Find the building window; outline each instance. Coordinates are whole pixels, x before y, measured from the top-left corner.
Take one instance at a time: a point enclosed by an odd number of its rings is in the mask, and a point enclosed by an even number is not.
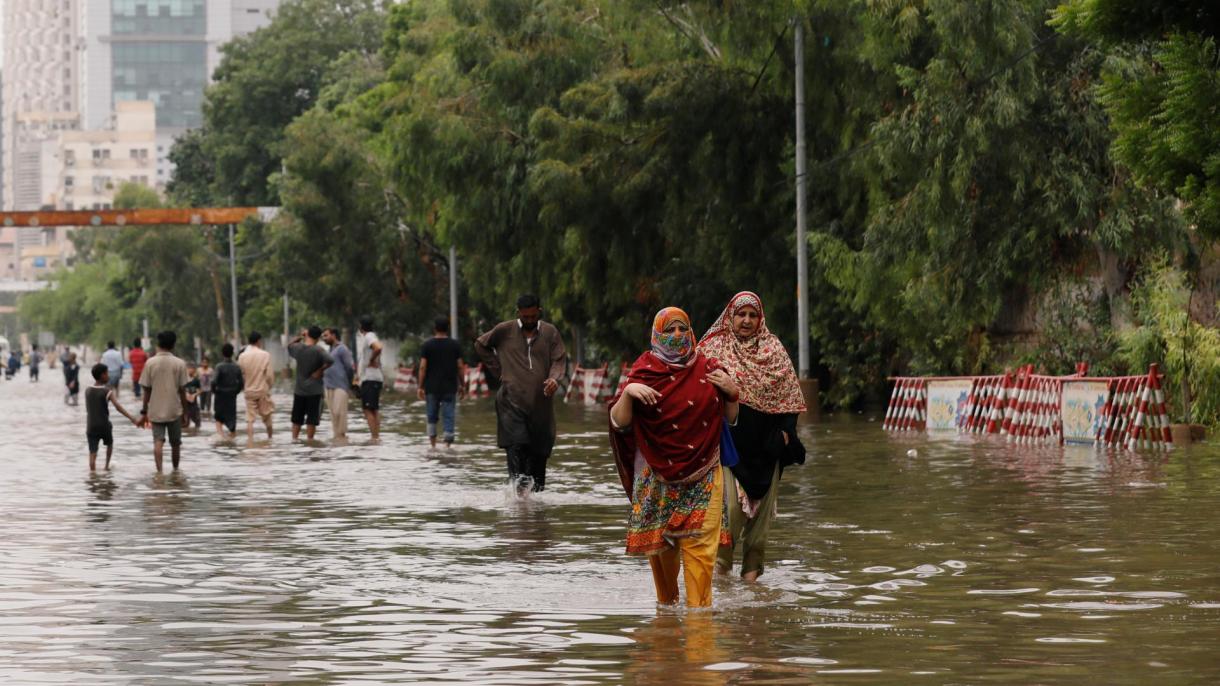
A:
[[[158,128],[196,128],[202,125],[203,94],[207,83],[207,44],[201,41],[166,41],[116,42],[112,47],[112,90],[116,101],[131,100],[148,100],[156,103],[156,124]],[[121,0],[114,0],[116,9]]]
[[[64,180],[64,184],[65,188],[72,188],[74,185],[74,176],[65,176]]]

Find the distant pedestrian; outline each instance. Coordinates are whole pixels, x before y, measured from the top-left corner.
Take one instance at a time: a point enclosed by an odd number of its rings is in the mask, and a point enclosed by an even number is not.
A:
[[[194,425],[196,432],[201,426],[201,410],[200,406],[201,386],[198,367],[193,363],[187,363],[188,380],[184,388],[187,402],[185,409],[186,419],[184,426]]]
[[[265,350],[261,333],[254,331],[249,334],[248,344],[239,355],[238,363],[243,375],[248,440],[253,441],[254,423],[260,417],[265,425],[268,440],[272,439],[272,414],[274,407],[271,397],[271,392],[274,382],[274,376],[271,366],[271,354]]]
[[[475,348],[487,369],[502,380],[496,399],[498,445],[506,451],[509,480],[516,484],[519,492],[528,490],[541,491],[545,488],[546,468],[556,437],[553,397],[566,373],[566,352],[558,328],[541,320],[541,307],[537,295],[525,294],[517,300],[518,318],[500,323],[477,339]]]
[[[104,351],[101,357],[101,363],[106,364],[108,371],[109,384],[116,392],[116,397],[118,396],[119,386],[122,376],[124,363],[122,354],[116,347],[114,341],[108,341],[106,351]]]
[[[418,397],[426,402],[426,429],[432,449],[437,445],[438,418],[443,422],[445,447],[451,447],[456,435],[456,404],[459,388],[459,380],[464,376],[465,364],[462,358],[461,346],[449,336],[450,323],[448,317],[440,317],[435,320],[433,337],[423,344],[420,354],[419,384]]]
[[[198,369],[198,378],[200,383],[199,396],[199,405],[201,413],[211,416],[212,412],[213,378],[214,371],[211,365],[208,355],[204,354],[201,359],[200,365]]]
[[[162,471],[163,459],[163,446],[167,439],[170,443],[173,469],[178,470],[181,454],[181,430],[185,424],[188,403],[185,388],[189,380],[185,362],[173,354],[177,336],[173,331],[164,331],[157,334],[157,352],[147,363],[140,378],[143,389],[143,407],[141,414],[144,424],[152,428],[154,443],[154,459],[157,472]]]
[[[236,425],[236,396],[244,389],[242,369],[232,360],[234,349],[232,344],[226,342],[221,349],[223,359],[216,367],[213,382],[214,402],[215,402],[213,415],[217,428],[217,434],[231,440],[235,437]],[[226,428],[228,433],[223,433]]]
[[[132,385],[134,394],[137,399],[141,397],[141,390],[140,381],[141,375],[148,358],[147,352],[143,349],[143,343],[141,338],[138,337],[132,340],[131,350],[128,357],[131,366],[132,376]]]
[[[112,425],[109,418],[108,404],[113,404],[117,411],[138,426],[140,422],[123,408],[119,403],[115,392],[108,382],[108,369],[105,364],[99,363],[92,367],[91,374],[96,383],[86,390],[86,434],[88,445],[90,471],[96,471],[96,461],[99,444],[104,443],[106,447],[105,469],[109,469],[113,451],[113,440]]]
[[[380,396],[384,382],[384,377],[381,365],[382,344],[374,330],[374,320],[370,317],[366,316],[361,319],[358,352],[358,378],[363,414],[373,440],[378,440],[380,425]]]
[[[306,437],[310,440],[314,439],[317,426],[320,422],[321,408],[324,392],[323,374],[333,363],[333,358],[319,343],[322,333],[321,327],[315,325],[302,330],[288,346],[288,353],[297,363],[291,419],[292,426],[291,431],[293,440],[298,440],[302,424],[306,426]]]
[[[42,355],[38,350],[38,346],[35,344],[31,346],[30,359],[30,369],[29,373],[31,382],[37,382],[39,379],[40,364],[42,360]]]
[[[8,362],[6,369],[6,378],[11,381],[19,371],[21,366],[21,359],[16,350],[11,350],[9,355]]]
[[[346,438],[349,393],[355,378],[355,368],[351,352],[342,341],[339,330],[333,326],[322,331],[322,339],[330,348],[330,354],[334,362],[325,372],[323,376],[325,398],[332,425],[332,438]]]
[[[76,406],[78,402],[80,388],[79,383],[79,369],[75,353],[68,353],[67,358],[62,365],[62,369],[65,381],[65,403],[72,406]]]

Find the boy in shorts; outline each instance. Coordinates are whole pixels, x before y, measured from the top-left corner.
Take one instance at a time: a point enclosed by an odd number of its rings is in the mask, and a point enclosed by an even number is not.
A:
[[[97,454],[100,443],[104,443],[107,451],[106,455],[105,468],[109,470],[113,449],[112,425],[109,419],[108,405],[113,404],[117,411],[138,426],[138,421],[120,405],[113,390],[109,385],[108,368],[104,363],[98,363],[93,366],[91,372],[96,384],[86,389],[85,395],[87,418],[86,434],[88,443],[90,471],[95,471]]]

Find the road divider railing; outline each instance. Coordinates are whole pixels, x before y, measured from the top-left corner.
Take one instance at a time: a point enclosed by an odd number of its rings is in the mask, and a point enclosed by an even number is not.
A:
[[[565,402],[570,403],[575,402],[591,406],[609,399],[611,385],[608,379],[608,363],[596,368],[585,368],[578,365],[574,367],[565,398]]]
[[[1159,365],[1151,365],[1147,374],[1110,377],[1089,377],[1087,364],[1081,362],[1072,376],[1053,376],[1034,373],[1033,364],[995,375],[944,377],[891,377],[894,385],[882,424],[887,431],[956,431],[964,434],[1001,435],[1014,445],[1036,445],[1080,443],[1135,449],[1162,450],[1173,446]]]

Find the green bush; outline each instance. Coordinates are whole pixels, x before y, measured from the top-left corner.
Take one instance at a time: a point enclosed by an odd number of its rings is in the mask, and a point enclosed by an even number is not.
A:
[[[1132,292],[1131,303],[1137,326],[1119,333],[1119,355],[1129,366],[1133,373],[1138,373],[1152,363],[1160,363],[1165,376],[1163,386],[1170,400],[1173,420],[1215,425],[1220,423],[1220,331],[1206,327],[1193,320],[1189,312],[1193,291],[1185,274],[1163,258],[1151,261],[1142,271]]]

